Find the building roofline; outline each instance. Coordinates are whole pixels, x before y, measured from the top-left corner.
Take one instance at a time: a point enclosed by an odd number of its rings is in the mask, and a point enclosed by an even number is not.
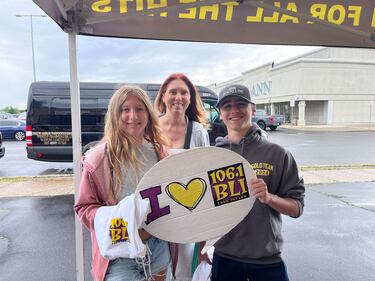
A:
[[[241,74],[243,75],[247,74],[251,72],[253,72],[262,68],[265,68],[266,66],[270,66],[271,69],[274,65],[274,62],[272,61],[270,61],[265,63],[250,69],[242,72]]]
[[[294,60],[284,64],[275,66],[271,71],[274,71],[294,65],[300,64],[303,63],[317,63],[336,64],[349,64],[368,65],[375,65],[375,61],[371,61],[353,60],[342,60],[338,59],[332,60],[323,59],[311,58],[306,58],[304,59]]]
[[[317,49],[311,50],[296,56],[292,57],[288,59],[286,59],[274,64],[274,67],[277,67],[290,62],[298,60],[307,56],[309,56],[316,53],[321,52],[330,48],[326,47],[318,47]]]

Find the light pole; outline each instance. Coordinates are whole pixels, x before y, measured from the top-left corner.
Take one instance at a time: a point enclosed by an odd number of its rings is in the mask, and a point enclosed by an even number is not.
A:
[[[41,15],[23,14],[18,14],[20,15],[16,15],[16,17],[28,17],[30,18],[31,36],[32,54],[33,72],[34,82],[36,81],[36,77],[35,62],[34,44],[33,31],[33,17],[46,17],[45,15]]]

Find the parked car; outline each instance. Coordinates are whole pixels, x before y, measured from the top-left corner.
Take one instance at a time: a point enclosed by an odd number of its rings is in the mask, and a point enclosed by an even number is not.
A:
[[[2,158],[5,154],[5,148],[2,144],[2,135],[0,131],[0,158]]]
[[[278,126],[279,126],[283,123],[285,119],[284,116],[280,115],[268,115],[264,109],[257,109],[255,114],[252,119],[252,122],[257,123],[259,127],[263,130],[266,130],[267,127],[271,129],[272,130],[276,130]]]
[[[211,145],[215,145],[215,141],[217,137],[222,137],[227,135],[227,130],[224,124],[220,118],[219,117],[219,112],[217,108],[214,109],[216,110],[211,110],[209,116],[208,116],[210,127],[208,130],[210,139],[210,143]],[[262,137],[266,139],[268,139],[268,134],[265,130],[261,128],[262,132]],[[254,123],[254,116],[252,122]]]
[[[17,119],[20,120],[24,121],[25,123],[26,121],[26,111],[23,111],[25,112],[21,112],[18,116]]]
[[[26,124],[24,121],[13,119],[0,119],[0,132],[1,132],[4,139],[15,139],[21,141],[25,140],[26,134]]]
[[[15,117],[11,114],[6,112],[0,112],[0,119],[12,119]]]

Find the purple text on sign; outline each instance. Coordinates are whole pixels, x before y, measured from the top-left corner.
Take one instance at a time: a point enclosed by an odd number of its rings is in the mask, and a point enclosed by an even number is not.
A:
[[[162,208],[160,208],[158,200],[158,195],[161,194],[161,186],[155,186],[157,187],[152,187],[141,191],[140,194],[142,198],[143,199],[148,198],[150,202],[151,211],[147,216],[146,225],[150,224],[153,221],[163,216],[170,214],[170,209],[169,205]]]

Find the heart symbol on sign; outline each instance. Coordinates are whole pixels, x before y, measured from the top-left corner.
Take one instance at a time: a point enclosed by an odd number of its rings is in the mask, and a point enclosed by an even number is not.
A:
[[[186,186],[178,182],[172,182],[166,186],[166,191],[169,197],[179,204],[185,207],[191,211],[196,208],[196,207],[204,196],[206,189],[206,183],[203,179],[199,178],[195,178],[190,181]]]

